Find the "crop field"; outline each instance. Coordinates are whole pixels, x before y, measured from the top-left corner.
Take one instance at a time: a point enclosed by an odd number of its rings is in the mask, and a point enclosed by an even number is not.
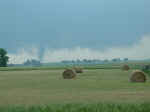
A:
[[[150,109],[148,105],[150,104],[150,83],[149,76],[146,83],[133,83],[129,82],[129,77],[132,71],[133,70],[127,71],[123,71],[119,69],[85,69],[83,74],[78,74],[75,79],[67,80],[63,80],[62,75],[63,69],[49,69],[51,70],[45,69],[47,70],[29,70],[31,71],[25,70],[21,71],[21,70],[17,71],[17,70],[0,71],[0,110],[4,110],[7,112],[50,112],[51,109],[55,109],[51,112],[60,112],[59,109],[64,111],[63,112],[74,112],[78,110],[80,112],[97,112],[101,111],[105,112],[113,112],[117,109],[124,109],[115,111],[122,112],[130,112],[124,108],[133,109],[138,109],[131,112],[143,112],[142,108],[148,112]],[[29,107],[27,111],[25,107]],[[94,109],[97,108],[97,111],[91,109]],[[43,107],[37,107],[42,105]],[[105,108],[109,109],[101,110]],[[46,105],[51,105],[46,107]],[[72,111],[68,109],[73,109]],[[56,105],[58,105],[56,109]],[[8,111],[11,110],[13,111]]]

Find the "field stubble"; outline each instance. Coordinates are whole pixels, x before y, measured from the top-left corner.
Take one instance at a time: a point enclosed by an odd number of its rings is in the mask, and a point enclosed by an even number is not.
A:
[[[118,69],[106,70],[103,69],[99,70],[87,70],[82,74],[78,75],[76,79],[69,80],[65,80],[62,78],[62,74],[63,70],[44,70],[22,71],[0,71],[0,105],[36,105],[53,104],[76,103],[89,103],[87,102],[94,103],[102,102],[123,103],[133,103],[140,102],[138,103],[149,102],[150,100],[150,83],[149,79],[146,83],[130,83],[129,80],[129,75],[132,71],[126,71],[124,72]]]

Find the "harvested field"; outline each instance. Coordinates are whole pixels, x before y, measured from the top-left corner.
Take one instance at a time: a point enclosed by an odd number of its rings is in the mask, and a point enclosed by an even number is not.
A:
[[[86,102],[95,103],[99,102],[126,103],[133,103],[140,102],[138,103],[149,102],[150,100],[150,82],[149,77],[146,83],[130,83],[128,79],[129,79],[129,76],[132,71],[123,72],[122,70],[118,69],[96,69],[88,70],[86,69],[82,75],[77,76],[75,80],[65,80],[62,78],[62,74],[64,70],[58,70],[60,69],[56,70],[43,70],[21,71],[0,71],[0,105],[38,105],[51,104],[78,103],[88,103]]]

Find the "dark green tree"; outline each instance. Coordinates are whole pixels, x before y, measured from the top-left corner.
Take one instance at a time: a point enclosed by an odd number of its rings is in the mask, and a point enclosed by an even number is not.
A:
[[[7,65],[7,61],[8,63],[9,57],[7,55],[7,51],[5,49],[1,48],[0,49],[0,67],[6,67]]]

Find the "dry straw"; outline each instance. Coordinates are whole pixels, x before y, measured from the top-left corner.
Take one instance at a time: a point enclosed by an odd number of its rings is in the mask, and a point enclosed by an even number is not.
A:
[[[73,69],[74,69],[76,73],[83,73],[83,69],[79,67],[73,67]]]
[[[70,69],[66,69],[63,73],[63,78],[66,79],[72,79],[76,77],[76,72],[74,70]]]
[[[130,79],[131,82],[146,82],[146,75],[144,74],[145,73],[140,70],[136,70],[132,72]]]
[[[131,68],[129,66],[125,64],[126,65],[123,65],[121,69],[124,71],[127,71]]]

